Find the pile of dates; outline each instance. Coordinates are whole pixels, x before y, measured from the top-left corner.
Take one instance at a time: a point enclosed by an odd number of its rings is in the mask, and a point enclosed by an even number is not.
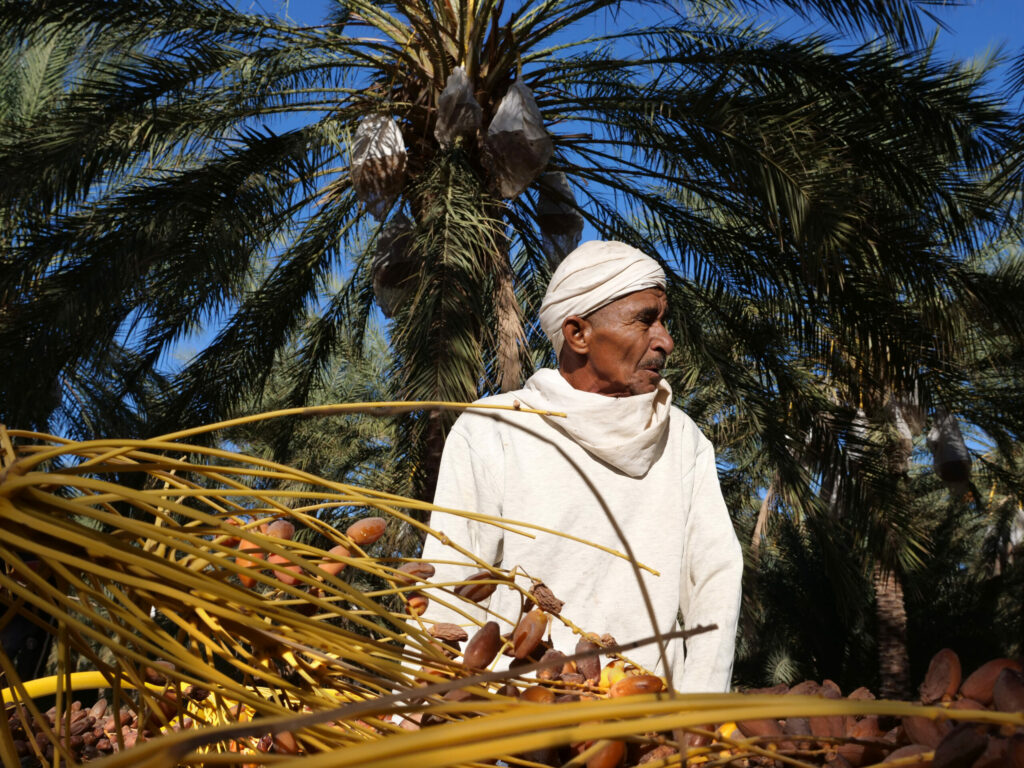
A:
[[[1024,728],[992,725],[958,719],[933,719],[921,716],[887,717],[870,716],[854,717],[796,717],[737,722],[741,734],[772,745],[792,757],[837,768],[853,768],[881,763],[894,763],[902,768],[1024,768]],[[956,710],[990,710],[1012,713],[1024,713],[1024,675],[1020,661],[1006,658],[994,658],[965,676],[956,652],[944,648],[933,657],[919,692],[919,703]],[[793,686],[778,686],[747,693],[818,695],[830,699],[844,698],[838,686],[828,679],[820,683],[808,680]],[[873,693],[861,687],[845,696],[850,699],[874,699]],[[783,764],[769,760],[759,764]]]
[[[140,723],[138,714],[132,709],[123,706],[116,712],[110,707],[106,698],[101,698],[89,707],[83,706],[81,701],[74,701],[70,708],[70,723],[53,708],[43,714],[45,723],[33,718],[23,709],[16,710],[8,720],[17,753],[24,767],[40,765],[39,754],[43,756],[47,765],[53,762],[55,748],[48,733],[63,741],[68,733],[66,745],[74,759],[79,762],[93,760],[122,749],[127,749],[160,729],[155,723],[151,732],[144,723]]]

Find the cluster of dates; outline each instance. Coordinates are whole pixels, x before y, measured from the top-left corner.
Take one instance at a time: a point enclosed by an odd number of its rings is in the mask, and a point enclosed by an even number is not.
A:
[[[617,645],[612,636],[588,634],[578,641],[571,655],[553,647],[547,635],[548,625],[563,605],[544,584],[537,582],[530,590],[529,606],[513,630],[502,636],[498,622],[488,620],[470,636],[461,626],[442,622],[431,624],[429,631],[442,651],[453,660],[459,660],[467,675],[486,670],[502,654],[509,657],[508,667],[511,674],[527,670],[536,675],[531,683],[523,680],[505,682],[496,693],[529,703],[553,704],[600,698],[612,698],[661,692],[665,685],[662,678],[647,673],[610,654]],[[641,741],[610,740],[586,758],[586,768],[612,768],[625,764],[642,764],[676,753],[676,748],[655,737]],[[567,745],[537,750],[518,756],[535,764],[558,766],[576,759],[593,746],[594,741],[582,741]],[[499,581],[491,571],[480,571],[454,590],[457,595],[473,602],[482,602],[498,588]],[[444,693],[443,700],[451,702],[472,700],[476,696],[465,688],[457,688]],[[434,574],[429,563],[409,564],[416,578],[425,579]],[[428,713],[421,722],[427,727],[443,724],[448,718]],[[441,670],[424,667],[423,672],[436,674]]]
[[[359,557],[361,548],[372,546],[386,531],[386,521],[381,517],[368,517],[355,522],[346,529],[346,535],[355,547],[339,544],[328,550],[325,557],[310,563],[331,576],[337,576],[347,565],[346,558]],[[240,555],[235,558],[236,564],[249,568],[256,568],[265,562],[267,567],[262,570],[271,572],[280,583],[290,586],[298,584],[304,567],[301,563],[277,553],[268,553],[258,543],[245,539],[234,539],[224,542],[228,546],[237,546]],[[291,541],[296,530],[293,523],[283,517],[260,524],[260,531],[267,536],[282,541]],[[238,578],[245,587],[255,587],[257,580],[251,573],[241,573]]]
[[[872,715],[859,717],[839,716],[738,721],[738,730],[745,736],[773,746],[790,757],[813,763],[815,758],[831,768],[852,768],[889,762],[905,768],[1024,768],[1024,729],[951,719],[933,719],[925,716],[881,717]],[[994,710],[1004,712],[1024,712],[1024,675],[1020,661],[1006,658],[994,658],[964,677],[958,655],[950,649],[942,649],[932,658],[925,678],[919,689],[919,703],[957,710]],[[747,693],[787,695],[817,695],[835,700],[843,697],[838,685],[828,679],[820,683],[808,680],[791,687],[783,685]],[[861,687],[845,697],[851,699],[874,699],[872,692]]]

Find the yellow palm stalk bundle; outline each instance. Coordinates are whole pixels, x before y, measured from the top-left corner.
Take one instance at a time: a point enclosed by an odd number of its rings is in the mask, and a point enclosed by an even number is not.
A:
[[[514,765],[596,766],[629,764],[678,765],[685,758],[715,766],[752,758],[795,766],[820,765],[845,739],[819,739],[812,744],[714,727],[796,717],[836,718],[881,715],[970,721],[1008,732],[1024,728],[1024,714],[809,696],[684,695],[662,690],[662,681],[628,665],[629,649],[582,643],[580,653],[538,658],[538,642],[550,621],[566,621],[554,596],[523,592],[508,573],[480,561],[481,577],[453,584],[430,584],[431,566],[413,558],[379,557],[372,546],[388,525],[411,525],[437,536],[408,513],[430,505],[309,475],[278,464],[183,441],[199,430],[142,441],[68,441],[0,427],[0,627],[20,615],[54,636],[56,715],[48,720],[9,659],[0,655],[5,715],[0,721],[0,761],[15,766],[27,750],[45,765],[68,764],[97,755],[76,744],[70,705],[79,665],[96,671],[111,695],[115,715],[124,703],[136,714],[130,741],[119,726],[109,734],[121,750],[103,759],[108,768],[182,765],[373,766],[468,766],[499,759]],[[528,609],[514,634],[503,639],[490,621],[474,629],[469,645],[459,646],[461,628],[433,628],[419,617],[426,597],[457,609],[494,589],[517,589]],[[317,514],[324,507],[346,508],[355,522],[338,531]],[[525,663],[511,671],[489,668],[503,651]],[[16,743],[13,729],[31,723],[42,737]],[[398,720],[415,713],[427,728],[405,731]],[[319,413],[373,409],[359,405],[299,410]],[[529,527],[470,515],[530,535]],[[610,660],[603,670],[595,665],[597,652]],[[294,538],[297,527],[310,530],[312,538]],[[388,410],[415,406],[390,402]]]
[[[401,562],[368,557],[367,552],[386,524],[419,525],[405,511],[427,507],[415,501],[316,478],[276,464],[209,447],[183,443],[185,437],[237,421],[143,441],[103,440],[76,442],[19,430],[0,431],[0,602],[5,626],[18,615],[54,634],[58,709],[69,702],[70,674],[81,665],[101,673],[115,699],[154,714],[153,730],[187,709],[195,725],[236,720],[246,714],[270,717],[374,698],[414,683],[411,670],[428,663],[443,672],[452,665],[421,625],[408,622],[409,587],[393,584]],[[23,707],[57,755],[71,762],[70,747],[38,712],[8,658],[0,658],[7,703]],[[311,729],[302,735],[305,746],[318,749],[364,740],[378,733],[359,722]],[[342,506],[361,519],[343,532],[334,529],[315,514],[322,508]],[[396,411],[410,404],[390,403],[297,410],[293,412]],[[16,757],[9,729],[0,726],[0,755],[6,765]],[[322,547],[291,540],[296,525],[311,529]],[[167,689],[156,693],[144,684],[157,676]],[[352,586],[355,579],[378,584],[370,591]],[[213,693],[202,707],[191,699],[208,690]],[[302,483],[312,491],[281,490]]]

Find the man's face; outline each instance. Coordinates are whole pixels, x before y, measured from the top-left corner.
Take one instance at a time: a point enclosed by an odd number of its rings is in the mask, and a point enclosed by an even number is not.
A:
[[[651,288],[629,294],[594,312],[584,319],[590,324],[589,348],[587,356],[587,366],[595,379],[596,386],[592,391],[611,396],[635,395],[649,393],[655,390],[661,378],[660,371],[675,345],[664,324],[668,304],[665,291],[658,288]]]

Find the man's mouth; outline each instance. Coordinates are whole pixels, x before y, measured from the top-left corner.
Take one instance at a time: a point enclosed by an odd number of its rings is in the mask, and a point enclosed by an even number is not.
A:
[[[642,362],[640,366],[642,369],[651,371],[656,373],[660,373],[660,371],[664,366],[666,361],[662,359]]]

